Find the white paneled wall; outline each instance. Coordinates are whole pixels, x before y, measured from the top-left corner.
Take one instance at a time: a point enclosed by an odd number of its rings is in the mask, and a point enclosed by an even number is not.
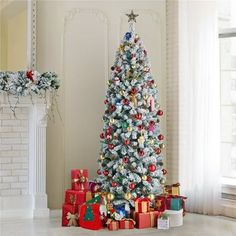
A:
[[[104,102],[107,81],[110,73],[109,69],[113,63],[120,39],[128,29],[127,18],[123,15],[132,9],[140,15],[137,20],[136,30],[144,41],[152,66],[152,71],[159,88],[161,108],[166,112],[165,99],[166,75],[166,39],[165,0],[153,1],[136,0],[118,1],[108,0],[106,1],[39,1],[37,8],[37,69],[41,71],[53,70],[58,73],[62,81],[62,85],[58,100],[59,108],[63,121],[56,117],[56,122],[49,122],[47,133],[47,190],[50,208],[60,208],[64,197],[64,189],[70,187],[70,169],[75,168],[88,168],[91,178],[96,175],[97,163],[100,148],[99,137],[102,126],[102,117],[104,110]],[[162,121],[162,129],[165,136],[165,117]]]

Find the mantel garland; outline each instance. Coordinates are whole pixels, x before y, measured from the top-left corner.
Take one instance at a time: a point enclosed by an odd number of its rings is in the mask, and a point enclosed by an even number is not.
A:
[[[45,98],[45,103],[47,103],[46,96],[47,91],[51,92],[53,100],[56,96],[55,95],[60,86],[60,82],[56,73],[52,72],[47,72],[40,74],[39,72],[31,70],[21,70],[23,71],[11,72],[0,72],[0,94],[6,93],[8,95],[8,99],[11,110],[15,113],[15,108],[16,110],[17,105],[20,101],[20,97],[30,96],[32,100],[33,95],[37,95],[42,98]],[[16,102],[13,107],[10,102],[9,95],[12,95],[16,97]],[[51,102],[54,104],[54,101]],[[33,99],[32,102],[33,104]]]

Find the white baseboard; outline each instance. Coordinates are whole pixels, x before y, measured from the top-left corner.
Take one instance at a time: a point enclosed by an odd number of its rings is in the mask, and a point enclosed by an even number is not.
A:
[[[14,196],[0,197],[0,219],[9,219],[7,218],[18,219],[31,218],[48,217],[49,215],[49,209],[47,208],[35,208],[34,201],[34,197],[31,196],[33,195],[25,195],[23,196]]]
[[[52,209],[54,210],[50,210],[50,218],[58,218],[62,216],[62,210],[60,209]]]

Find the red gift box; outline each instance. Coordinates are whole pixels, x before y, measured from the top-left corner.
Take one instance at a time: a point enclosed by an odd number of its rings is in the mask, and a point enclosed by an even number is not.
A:
[[[65,193],[65,203],[75,205],[80,205],[86,202],[86,192],[82,191],[68,190],[66,190]]]
[[[135,201],[135,212],[144,213],[148,212],[150,209],[150,199],[148,198],[137,198]]]
[[[72,184],[71,186],[72,190],[88,190],[89,188],[88,175],[88,171],[87,169],[83,169],[79,170],[80,169],[74,169],[76,170],[71,170],[71,176]]]
[[[106,223],[108,228],[108,230],[114,231],[119,229],[119,222],[111,219],[108,219]]]
[[[135,221],[132,219],[123,219],[119,221],[119,225],[120,229],[133,229],[135,225]]]
[[[165,196],[156,196],[155,200],[155,204],[154,209],[158,211],[163,212],[167,209],[166,202],[167,197]]]
[[[141,213],[135,212],[134,217],[135,222],[136,220],[136,227],[140,229],[147,228],[156,227],[157,225],[157,220],[160,214],[161,213],[157,211],[153,211],[151,212]]]
[[[78,206],[76,205],[67,204],[63,204],[62,213],[62,226],[78,226]]]
[[[81,227],[88,229],[94,230],[98,230],[102,228],[102,222],[100,218],[100,204],[94,203],[96,204],[84,204],[80,206],[79,213],[79,223]]]

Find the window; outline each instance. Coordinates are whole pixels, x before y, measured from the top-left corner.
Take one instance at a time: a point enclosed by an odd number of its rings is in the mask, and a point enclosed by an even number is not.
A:
[[[232,12],[236,12],[236,0],[226,0],[224,1],[219,1],[219,33],[220,55],[220,66],[221,88],[221,156],[222,176],[223,184],[227,185],[236,186],[236,15]]]

